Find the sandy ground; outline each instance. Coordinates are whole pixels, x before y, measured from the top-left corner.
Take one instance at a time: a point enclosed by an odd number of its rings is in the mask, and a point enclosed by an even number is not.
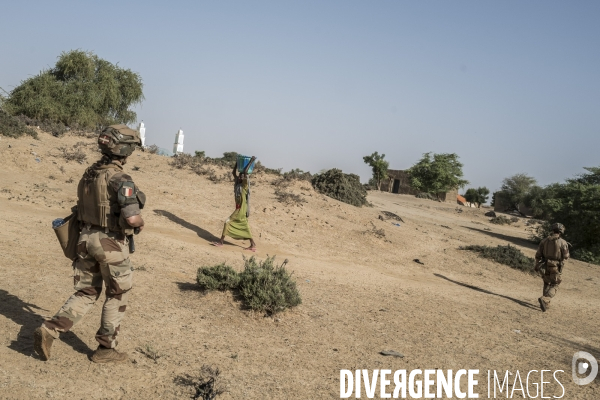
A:
[[[136,239],[134,288],[121,330],[119,349],[129,352],[132,362],[119,365],[96,365],[86,358],[96,347],[94,336],[98,326],[103,296],[80,325],[54,343],[52,359],[43,363],[32,350],[33,330],[53,314],[72,293],[72,268],[61,252],[50,225],[54,218],[67,216],[76,199],[76,185],[85,167],[98,158],[93,139],[71,136],[56,138],[41,132],[40,140],[0,138],[0,255],[0,398],[132,399],[189,398],[195,391],[185,383],[186,376],[197,376],[203,364],[220,368],[225,399],[319,399],[340,397],[340,369],[453,369],[480,369],[479,397],[487,398],[487,370],[525,374],[531,370],[565,370],[558,376],[566,391],[565,399],[600,399],[600,378],[588,386],[576,386],[571,380],[571,358],[576,351],[587,351],[600,360],[600,267],[570,260],[551,310],[542,314],[537,302],[542,286],[541,279],[477,257],[457,247],[469,244],[513,244],[532,257],[536,248],[524,239],[529,235],[523,222],[511,227],[492,226],[481,210],[386,193],[369,194],[373,207],[356,208],[315,193],[306,182],[297,182],[292,190],[307,200],[301,207],[277,202],[270,175],[253,178],[251,227],[258,243],[258,259],[275,254],[280,261],[288,258],[304,302],[294,309],[269,318],[244,309],[230,292],[203,294],[196,289],[195,276],[198,267],[224,262],[241,270],[244,241],[217,248],[208,244],[220,234],[223,220],[233,211],[232,183],[214,183],[190,171],[171,168],[167,158],[136,151],[125,167],[149,199],[143,213],[147,227]],[[70,147],[80,141],[88,156],[86,163],[66,162],[58,147]],[[399,225],[377,219],[383,210],[399,214],[405,221]],[[550,376],[545,395],[560,397],[561,389]],[[158,350],[160,358],[153,360],[136,350],[149,345]],[[398,350],[405,358],[380,356],[381,350]],[[385,238],[372,233],[383,228]]]

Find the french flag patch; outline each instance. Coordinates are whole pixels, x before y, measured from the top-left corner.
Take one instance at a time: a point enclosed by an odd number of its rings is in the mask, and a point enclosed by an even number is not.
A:
[[[123,186],[122,191],[123,196],[127,197],[131,197],[133,194],[133,189],[129,187],[124,187]]]

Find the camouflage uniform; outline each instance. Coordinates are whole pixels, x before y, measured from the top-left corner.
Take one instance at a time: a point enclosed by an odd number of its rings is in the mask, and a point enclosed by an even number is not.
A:
[[[104,347],[113,349],[116,345],[116,339],[126,307],[132,283],[133,268],[129,258],[128,240],[122,229],[114,230],[90,224],[83,220],[83,228],[79,239],[77,251],[78,257],[74,262],[74,287],[76,291],[66,302],[51,320],[43,322],[43,326],[51,333],[54,338],[58,338],[58,332],[67,332],[83,318],[101,294],[103,281],[106,287],[106,298],[102,312],[101,326],[96,335],[96,340]],[[135,197],[137,190],[130,176],[122,172],[122,166],[117,160],[107,165],[118,171],[108,179],[108,195],[112,203],[118,202],[119,191],[123,192],[125,188],[132,187],[135,189],[127,191],[130,204],[120,205],[120,223],[126,218],[140,214],[139,205]],[[98,163],[86,170],[98,170]]]
[[[131,177],[123,172],[123,162],[141,143],[138,132],[132,130],[124,125],[114,125],[104,129],[98,138],[98,145],[103,154],[102,160],[87,168],[78,186],[77,217],[81,230],[77,246],[77,255],[73,262],[75,292],[52,318],[34,331],[34,349],[44,361],[49,359],[53,340],[57,339],[60,332],[67,332],[82,319],[101,295],[103,283],[106,287],[106,298],[103,307],[100,327],[95,335],[100,345],[91,357],[92,361],[101,363],[126,361],[128,355],[116,351],[117,337],[126,308],[132,284],[133,269],[129,259],[129,244],[127,236],[134,233],[134,228],[128,224],[127,219],[139,215],[146,198],[133,182]],[[141,217],[132,219],[138,228],[144,226]]]
[[[537,262],[543,263],[544,269],[542,277],[544,282],[543,295],[539,300],[541,306],[544,311],[549,307],[551,299],[555,296],[562,279],[562,270],[564,265],[564,261],[570,257],[568,244],[564,239],[560,238],[560,234],[555,233],[541,241],[535,256]]]

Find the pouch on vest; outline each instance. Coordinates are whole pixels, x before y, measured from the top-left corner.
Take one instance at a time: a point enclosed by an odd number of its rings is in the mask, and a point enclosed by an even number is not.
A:
[[[79,222],[77,218],[77,210],[75,206],[72,214],[64,218],[64,223],[58,227],[53,229],[65,256],[71,260],[74,260],[77,256],[77,245],[81,231]]]

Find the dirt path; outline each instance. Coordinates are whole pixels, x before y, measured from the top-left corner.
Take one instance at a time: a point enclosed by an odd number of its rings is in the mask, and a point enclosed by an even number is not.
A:
[[[0,206],[0,368],[0,398],[77,398],[110,399],[186,398],[194,391],[181,383],[186,374],[196,375],[204,364],[220,367],[226,388],[223,399],[298,399],[339,398],[339,369],[480,369],[482,381],[487,370],[565,370],[562,381],[569,399],[600,399],[599,384],[577,387],[571,381],[571,356],[581,349],[600,358],[599,268],[575,261],[569,262],[551,312],[541,313],[536,302],[541,293],[541,280],[458,249],[463,244],[512,244],[532,256],[535,248],[526,241],[526,227],[500,227],[490,224],[483,211],[388,193],[371,193],[369,199],[375,207],[359,209],[319,195],[301,181],[291,189],[308,201],[299,207],[276,202],[270,176],[254,178],[251,225],[259,247],[258,258],[274,255],[280,260],[288,258],[304,302],[299,307],[272,318],[245,311],[231,293],[200,294],[194,286],[197,267],[225,262],[241,270],[245,254],[239,241],[219,249],[208,244],[221,234],[222,222],[232,211],[232,189],[229,183],[216,184],[189,171],[172,169],[164,157],[135,152],[126,167],[149,198],[144,214],[148,226],[136,240],[134,290],[122,328],[120,347],[131,355],[132,362],[118,366],[95,365],[86,358],[93,348],[102,303],[97,303],[83,322],[54,344],[52,360],[42,363],[32,351],[32,331],[46,318],[51,316],[72,292],[72,269],[60,252],[49,222],[66,214],[75,200],[77,180],[87,165],[98,157],[91,139],[70,136],[58,139],[42,133],[41,140],[0,138]],[[84,163],[66,162],[57,148],[82,142],[89,159]],[[382,210],[396,213],[404,219],[400,226],[378,219]],[[136,349],[151,345],[161,355],[155,362]],[[378,353],[384,349],[400,351],[405,358],[385,358]],[[374,234],[382,228],[385,238]]]

